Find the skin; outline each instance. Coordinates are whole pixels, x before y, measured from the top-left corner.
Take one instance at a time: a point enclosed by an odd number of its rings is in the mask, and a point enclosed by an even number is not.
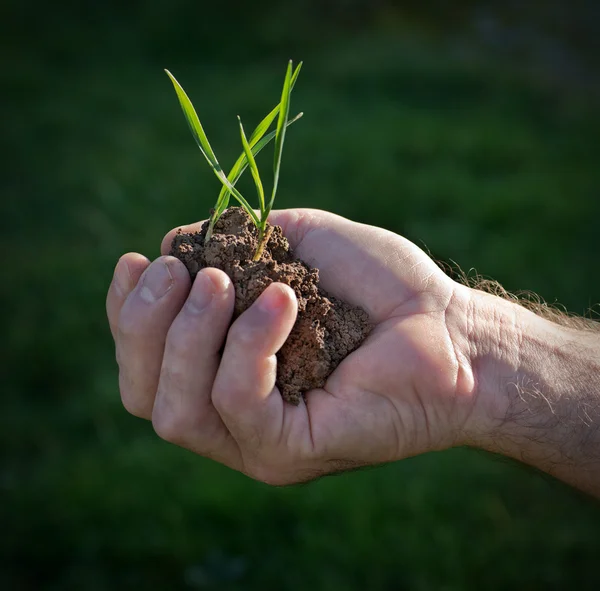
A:
[[[270,222],[281,226],[296,255],[320,270],[322,286],[336,296],[366,309],[375,327],[363,345],[344,360],[321,389],[311,390],[297,408],[284,402],[275,386],[276,357],[297,317],[294,291],[282,284],[272,284],[253,305],[230,326],[234,295],[229,278],[217,269],[202,269],[192,286],[184,265],[167,254],[175,229],[164,237],[161,257],[151,263],[140,254],[129,253],[119,259],[107,299],[107,311],[119,363],[119,383],[123,404],[131,414],[151,421],[158,436],[272,485],[282,485],[305,481],[331,472],[392,461],[458,445],[472,445],[521,459],[594,494],[600,494],[600,440],[597,427],[600,338],[593,332],[568,331],[513,304],[454,282],[420,249],[402,237],[379,228],[355,223],[326,211],[296,209],[271,212]],[[589,427],[576,423],[587,445],[584,455],[560,445],[573,436],[556,414],[561,403],[570,417],[581,400],[585,400]],[[200,223],[183,227],[184,231],[198,231]],[[547,400],[563,401],[549,406]]]

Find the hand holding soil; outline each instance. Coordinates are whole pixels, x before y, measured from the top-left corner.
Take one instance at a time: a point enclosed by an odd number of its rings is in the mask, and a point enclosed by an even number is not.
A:
[[[340,470],[390,461],[466,443],[520,459],[600,496],[600,471],[589,470],[590,458],[597,458],[600,443],[593,417],[599,407],[597,323],[578,324],[580,331],[562,330],[559,322],[544,320],[520,306],[455,283],[418,247],[397,235],[316,210],[273,211],[286,131],[302,114],[289,119],[291,93],[303,64],[288,64],[280,101],[248,136],[238,120],[243,152],[226,176],[186,93],[168,71],[195,142],[223,187],[207,221],[171,231],[162,242],[162,257],[151,263],[142,255],[130,253],[119,260],[107,299],[107,311],[116,346],[122,401],[131,414],[151,420],[160,437],[271,484],[295,483]],[[274,147],[273,173],[268,194],[255,158],[273,140]],[[255,183],[259,207],[256,211],[234,185],[248,167]],[[583,432],[574,438],[572,428],[557,430],[553,425],[577,425],[584,408]],[[230,197],[242,207],[229,208]],[[267,131],[277,118],[276,130]]]
[[[397,235],[381,229],[352,222],[330,213],[314,210],[273,211],[268,221],[281,227],[296,256],[319,271],[321,286],[333,297],[365,310],[373,327],[367,339],[338,365],[322,386],[305,392],[296,405],[285,402],[277,386],[277,352],[284,346],[297,318],[298,301],[293,289],[275,281],[231,323],[237,301],[231,281],[223,271],[211,267],[199,271],[192,285],[188,268],[176,257],[162,256],[151,264],[143,255],[130,253],[119,260],[106,305],[118,353],[122,401],[131,414],[151,420],[159,436],[266,482],[277,484],[304,481],[332,471],[389,461],[452,445],[473,408],[472,384],[464,378],[455,348],[462,335],[466,304],[455,285],[420,248]],[[162,255],[170,252],[178,227],[164,237]],[[181,228],[185,233],[199,232],[201,223]]]

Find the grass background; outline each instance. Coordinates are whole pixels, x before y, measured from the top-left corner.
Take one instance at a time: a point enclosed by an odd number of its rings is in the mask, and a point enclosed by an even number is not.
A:
[[[117,256],[130,249],[156,257],[161,237],[173,226],[204,218],[219,189],[187,130],[164,67],[170,68],[190,94],[222,163],[232,162],[240,150],[235,114],[251,128],[276,102],[287,58],[306,60],[291,108],[307,114],[288,134],[278,207],[319,207],[399,232],[428,249],[434,257],[500,280],[509,289],[530,289],[580,315],[600,299],[598,255],[600,116],[594,2],[484,3],[349,1],[281,3],[223,0],[215,6],[185,1],[27,4],[10,1],[2,7],[2,191],[0,223],[5,266],[0,284],[2,396],[0,414],[0,588],[13,590],[226,589],[597,589],[600,584],[600,511],[598,504],[531,470],[472,450],[459,449],[285,489],[272,489],[156,439],[149,424],[127,415],[120,405],[112,344],[104,316],[104,296]]]

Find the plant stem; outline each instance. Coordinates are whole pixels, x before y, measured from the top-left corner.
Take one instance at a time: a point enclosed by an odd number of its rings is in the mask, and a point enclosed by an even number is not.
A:
[[[258,244],[257,249],[253,257],[253,262],[259,261],[262,256],[265,247],[268,242],[273,231],[273,227],[269,226],[266,228],[261,226],[259,230]]]
[[[215,220],[213,216],[211,216],[209,223],[209,225],[205,238],[204,242],[205,244],[209,242],[209,241],[212,236],[214,228]]]

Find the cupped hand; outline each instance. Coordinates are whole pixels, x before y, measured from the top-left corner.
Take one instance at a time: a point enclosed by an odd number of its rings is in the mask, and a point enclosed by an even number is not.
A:
[[[121,397],[126,410],[137,416],[151,420],[159,437],[223,463],[261,481],[279,485],[305,481],[330,472],[386,462],[466,442],[466,425],[475,405],[475,387],[469,354],[469,291],[450,280],[424,252],[406,239],[379,228],[355,223],[326,211],[297,209],[272,212],[270,221],[281,226],[296,255],[310,265],[319,268],[322,286],[332,294],[367,310],[374,327],[366,341],[340,364],[321,389],[310,390],[298,407],[284,402],[275,386],[276,356],[296,320],[296,302],[293,290],[282,284],[273,284],[230,326],[234,300],[233,288],[226,274],[214,268],[201,270],[192,284],[183,263],[165,255],[151,263],[142,255],[131,253],[119,259],[107,299],[107,313],[116,345]],[[168,253],[175,229],[164,238],[161,252]],[[182,227],[184,231],[198,231],[200,224]]]

